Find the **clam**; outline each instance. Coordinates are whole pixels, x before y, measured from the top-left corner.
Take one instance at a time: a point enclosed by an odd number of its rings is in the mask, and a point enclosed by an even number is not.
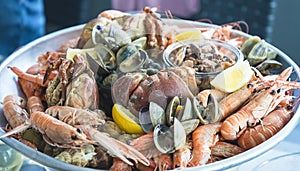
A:
[[[153,128],[157,125],[164,125],[166,124],[166,120],[165,113],[164,109],[156,103],[154,102],[150,102],[148,108],[147,106],[142,108],[139,113],[139,120],[144,132],[148,132],[147,133],[153,130]]]
[[[131,43],[131,39],[129,35],[123,30],[122,31],[122,26],[120,26],[117,22],[113,21],[105,25],[103,25],[97,24],[93,26],[91,40],[94,45],[98,44],[102,44],[110,48],[111,49],[115,50],[130,43]]]
[[[198,126],[200,122],[200,120],[198,119],[191,119],[189,120],[181,121],[181,123],[185,131],[186,135],[187,135],[194,131]]]
[[[146,43],[146,38],[144,37],[142,37],[130,43],[125,46],[124,46],[118,50],[116,55],[117,63],[118,64],[119,64],[127,58],[136,55],[138,52],[139,54],[139,49],[143,49],[144,48]]]
[[[93,45],[92,39],[96,39],[92,37],[96,35],[95,32],[98,32],[103,26],[108,25],[111,23],[111,20],[109,20],[105,18],[96,18],[94,19],[93,19],[86,24],[82,30],[79,41],[78,42],[77,47],[81,49],[81,48],[85,47],[86,48],[92,48],[94,44]],[[89,40],[89,45],[87,45],[87,43]]]
[[[97,73],[100,75],[104,74],[109,73],[115,69],[116,67],[116,62],[115,55],[110,49],[103,45],[99,44],[98,44],[94,47],[94,51],[92,52],[88,52],[86,56],[91,69],[96,73]]]
[[[220,113],[219,112],[219,108],[217,99],[211,94],[208,97],[208,102],[206,107],[204,107],[202,103],[199,99],[195,98],[194,98],[193,102],[193,106],[196,114],[200,120],[201,123],[204,124],[214,123],[218,121]]]
[[[174,121],[174,117],[175,118],[179,116],[179,112],[183,109],[183,107],[180,103],[180,100],[178,96],[175,96],[169,103],[167,107],[166,113],[166,117],[167,125],[173,125]]]
[[[165,112],[163,108],[157,104],[153,102],[150,102],[149,107],[149,111],[152,124],[154,127],[159,124],[161,124],[165,125],[166,123],[166,121]]]
[[[172,129],[173,127],[174,131],[174,146],[175,150],[181,149],[185,144],[186,142],[186,132],[180,121],[178,119],[174,118],[174,126],[173,124],[170,128]]]
[[[153,129],[154,128],[152,123],[151,120],[149,109],[149,107],[145,106],[147,107],[144,107],[140,110],[139,115],[139,122],[144,132],[147,133],[151,132]]]
[[[183,112],[181,112],[179,116],[178,117],[178,118],[181,122],[184,121],[190,120],[195,118],[194,112],[191,101],[188,97],[186,100],[186,102],[184,106]]]
[[[248,38],[243,44],[240,50],[241,50],[241,51],[244,55],[246,59],[251,50],[254,46],[256,44],[261,41],[260,37],[256,36],[251,36],[253,37]]]
[[[253,66],[254,66],[260,63],[265,60],[266,60],[267,56],[268,58],[268,53],[269,49],[265,41],[263,40],[260,41],[254,45],[250,52],[249,53],[247,57],[247,59],[252,67]]]
[[[174,121],[174,125],[173,125],[169,127],[165,125],[157,125],[154,129],[154,143],[156,147],[160,152],[165,153],[172,153],[176,150],[180,149],[185,145],[186,141],[186,133],[184,128],[178,119],[175,118]]]
[[[271,74],[271,71],[279,69],[282,67],[282,63],[279,62],[275,60],[266,60],[264,61],[255,67],[262,73],[262,74],[267,75]]]
[[[127,73],[136,71],[143,66],[143,64],[147,61],[148,57],[147,52],[141,49],[138,49],[136,53],[134,53],[123,60],[119,65],[119,70],[124,73]]]
[[[174,64],[178,66],[181,66],[183,62],[186,55],[186,53],[187,47],[185,46],[180,48],[179,49],[176,53],[175,56]]]

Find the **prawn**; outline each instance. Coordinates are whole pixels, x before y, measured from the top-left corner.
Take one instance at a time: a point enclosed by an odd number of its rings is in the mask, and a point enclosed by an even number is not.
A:
[[[93,144],[93,142],[87,139],[87,137],[81,130],[81,129],[73,127],[43,112],[38,112],[30,113],[30,118],[27,120],[22,124],[16,127],[10,131],[0,136],[0,139],[9,136],[23,131],[31,127],[32,127],[37,130],[42,134],[45,141],[49,144],[53,146],[55,146],[63,148],[74,148],[87,144]]]
[[[4,97],[3,102],[3,112],[6,119],[11,127],[14,128],[25,123],[26,120],[28,120],[28,114],[25,109],[26,107],[26,100],[21,97],[17,95],[13,94],[12,94]]]
[[[74,108],[75,107],[65,106],[52,106],[48,108],[47,109],[45,112],[46,113],[66,123],[74,126],[75,125],[91,125],[95,126],[104,124],[105,122],[105,114],[101,111],[97,112],[86,109]]]
[[[29,113],[33,113],[38,111],[43,112],[44,110],[44,106],[40,98],[41,97],[36,96],[32,96],[28,98],[27,103],[27,107],[29,111]]]
[[[100,145],[106,149],[112,156],[117,157],[129,165],[133,166],[133,163],[126,158],[129,158],[135,161],[135,163],[139,162],[147,166],[149,165],[149,162],[147,158],[141,153],[133,147],[115,139],[111,137],[110,137],[105,133],[103,133],[92,127],[88,125],[78,125],[77,128],[79,128],[92,140],[97,144]]]
[[[243,132],[244,132],[248,125],[255,126],[263,117],[267,115],[279,105],[279,103],[287,98],[285,92],[293,88],[300,88],[300,84],[296,82],[284,81],[288,78],[292,71],[291,66],[285,70],[273,81],[266,80],[264,83],[266,84],[266,88],[258,93],[245,105],[239,110],[235,113],[226,118],[222,125],[221,129],[221,133],[223,137],[227,140],[234,140],[238,139]]]
[[[215,123],[209,124],[199,126],[192,134],[193,147],[192,154],[192,158],[188,165],[192,167],[206,164],[209,160],[211,155],[211,150],[210,148],[215,145],[219,138],[218,134],[220,130],[221,126],[221,125],[220,121]]]
[[[258,145],[265,141],[274,135],[283,128],[293,115],[293,110],[291,110],[291,106],[286,106],[288,107],[283,107],[276,109],[264,118],[262,120],[262,124],[256,126],[252,128],[247,128],[247,130],[242,134],[238,140],[238,143],[240,147],[247,149],[249,149]]]
[[[186,168],[191,159],[191,143],[188,142],[188,140],[185,142],[187,142],[181,149],[177,150],[173,153],[173,166],[174,170],[176,168],[181,169]]]

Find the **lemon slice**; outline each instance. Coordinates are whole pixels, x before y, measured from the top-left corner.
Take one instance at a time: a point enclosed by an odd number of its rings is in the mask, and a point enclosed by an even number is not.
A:
[[[68,48],[66,54],[66,58],[69,59],[73,60],[74,56],[77,54],[83,55],[86,59],[86,55],[87,53],[96,54],[95,50],[93,49],[95,48],[82,49],[78,49]]]
[[[249,82],[252,76],[253,72],[249,63],[246,59],[245,61],[236,63],[235,65],[226,69],[217,75],[210,83],[211,85],[220,90],[228,93],[233,92],[239,89],[245,85]]]
[[[140,134],[144,133],[141,126],[139,125],[139,121],[137,117],[133,115],[130,111],[123,106],[115,103],[112,109],[112,116],[115,123],[123,130],[127,133],[132,134]]]
[[[188,39],[199,39],[201,36],[201,31],[199,30],[195,30],[193,31],[187,31],[180,33],[175,36],[175,40],[176,42]]]

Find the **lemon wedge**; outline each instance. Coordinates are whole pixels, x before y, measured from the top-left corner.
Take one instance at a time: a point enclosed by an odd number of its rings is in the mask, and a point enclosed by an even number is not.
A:
[[[94,54],[96,53],[94,49],[95,48],[82,49],[78,49],[68,48],[66,54],[66,58],[69,59],[73,60],[74,56],[77,54],[83,55],[86,59],[86,55],[87,53]]]
[[[115,123],[123,130],[127,133],[132,134],[140,134],[144,133],[143,129],[142,128],[139,124],[139,121],[137,117],[133,115],[130,111],[123,106],[115,103],[112,109],[112,116]]]
[[[187,31],[180,33],[175,36],[175,40],[176,42],[188,39],[199,39],[201,36],[201,31],[199,30],[195,30],[193,31]]]
[[[217,75],[210,83],[211,85],[220,90],[226,92],[230,93],[235,91],[239,89],[245,85],[250,81],[253,74],[253,72],[249,63],[246,59],[245,61],[236,63],[235,65],[226,69]]]

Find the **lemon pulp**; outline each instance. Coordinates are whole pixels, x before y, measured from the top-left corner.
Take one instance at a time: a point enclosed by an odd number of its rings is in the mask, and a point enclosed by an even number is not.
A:
[[[239,89],[248,83],[251,79],[253,72],[249,63],[246,59],[245,61],[239,62],[237,63],[233,66],[226,69],[217,75],[210,83],[211,85],[220,90],[226,92],[230,93],[235,91]]]
[[[138,118],[135,116],[127,109],[123,106],[115,103],[112,109],[112,116],[115,123],[123,130],[127,133],[132,134],[140,134],[144,133],[144,132],[139,124]]]

